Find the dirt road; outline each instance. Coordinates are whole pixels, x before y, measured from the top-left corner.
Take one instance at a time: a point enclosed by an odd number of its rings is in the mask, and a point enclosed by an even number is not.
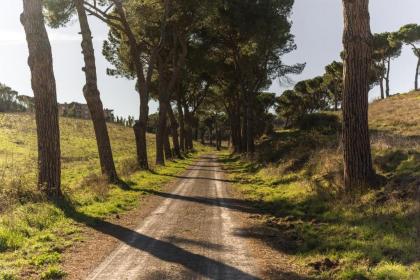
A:
[[[156,209],[145,219],[141,222],[137,229],[108,256],[87,278],[91,280],[134,279],[260,279],[257,262],[250,254],[248,240],[242,237],[239,231],[240,227],[234,213],[239,208],[232,202],[227,191],[227,183],[224,179],[223,172],[214,156],[203,157],[184,174],[178,178],[175,187],[169,192],[157,192],[153,194],[164,198]]]

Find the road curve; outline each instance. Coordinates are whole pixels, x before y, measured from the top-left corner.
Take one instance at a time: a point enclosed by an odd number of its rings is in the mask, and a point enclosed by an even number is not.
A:
[[[123,242],[95,269],[91,272],[87,279],[91,280],[172,279],[259,279],[256,265],[247,248],[247,241],[236,232],[241,227],[233,214],[234,206],[226,204],[229,200],[226,188],[227,184],[223,178],[223,173],[217,161],[215,156],[205,156],[195,163],[184,175],[179,177],[171,192],[157,192],[153,194],[164,198],[161,204],[145,219],[141,223],[135,231]]]

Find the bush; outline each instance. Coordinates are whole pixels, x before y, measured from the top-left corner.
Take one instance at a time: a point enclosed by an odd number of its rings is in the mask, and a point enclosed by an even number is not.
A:
[[[66,274],[66,273],[56,266],[51,266],[41,274],[41,279],[44,280],[50,280],[63,279]]]
[[[315,130],[320,131],[327,134],[334,134],[340,131],[341,125],[340,117],[336,114],[330,113],[314,113],[312,114],[304,115],[296,122],[296,127],[302,130]]]

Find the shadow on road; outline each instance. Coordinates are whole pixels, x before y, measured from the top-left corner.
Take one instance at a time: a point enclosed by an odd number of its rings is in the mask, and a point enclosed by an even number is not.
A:
[[[259,210],[247,205],[247,201],[239,199],[217,198],[212,198],[196,196],[186,196],[175,194],[157,191],[151,190],[144,190],[144,192],[154,195],[166,198],[181,200],[186,201],[203,204],[213,206],[223,207],[229,209],[247,213],[261,213],[261,210]]]
[[[61,208],[67,217],[71,218],[76,221],[103,233],[113,237],[130,246],[139,250],[144,251],[155,257],[167,262],[176,263],[202,276],[212,279],[221,279],[218,275],[214,275],[215,272],[220,271],[227,275],[232,275],[236,279],[261,279],[223,263],[198,254],[192,253],[171,243],[153,238],[142,234],[125,227],[108,222],[101,219],[78,212],[69,201],[63,201],[57,202],[57,206]],[[209,267],[215,268],[210,271]]]

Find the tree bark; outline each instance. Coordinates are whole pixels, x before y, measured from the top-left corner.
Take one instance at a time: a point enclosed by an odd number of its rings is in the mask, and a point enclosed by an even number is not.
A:
[[[419,90],[418,82],[418,78],[420,73],[419,74],[420,70],[420,54],[418,57],[418,60],[416,68],[415,84],[415,90]]]
[[[182,158],[179,141],[178,128],[179,126],[175,117],[172,107],[168,103],[168,115],[170,120],[170,124],[171,130],[174,153],[177,158]]]
[[[156,164],[159,165],[164,165],[165,163],[164,152],[164,142],[167,119],[167,103],[168,105],[167,99],[162,95],[165,95],[160,93],[159,100],[159,114],[158,127],[156,135]]]
[[[386,96],[387,98],[390,97],[390,74],[391,62],[391,58],[388,58],[387,63],[387,71],[385,79],[386,85]]]
[[[181,103],[178,99],[177,102],[177,107],[180,130],[179,132],[180,144],[180,148],[182,152],[185,152],[186,150],[185,131],[185,126],[184,115]]]
[[[343,117],[343,136],[344,174],[344,186],[347,191],[351,193],[358,189],[363,189],[370,184],[374,174],[372,163],[370,142],[368,124],[368,95],[369,87],[368,74],[372,59],[372,35],[370,29],[369,0],[343,0],[344,10],[344,24],[343,43],[345,52],[344,67]]]
[[[83,40],[81,45],[85,63],[84,69],[86,80],[86,84],[83,88],[83,93],[87,103],[90,113],[94,128],[102,173],[107,177],[110,182],[117,182],[118,178],[114,163],[110,140],[109,137],[102,103],[100,97],[100,93],[97,86],[97,81],[95,57],[91,32],[83,2],[83,0],[75,0],[75,4],[79,19],[80,27]]]
[[[385,98],[384,85],[384,80],[381,76],[379,84],[380,86],[380,91],[381,99],[384,99]]]
[[[24,27],[29,53],[28,64],[31,71],[31,81],[35,102],[35,115],[37,128],[38,158],[38,187],[50,198],[57,198],[62,197],[61,186],[60,135],[58,113],[56,86],[54,74],[51,47],[45,26],[42,11],[42,0],[23,0],[23,12],[21,15],[21,22]]]
[[[185,138],[186,146],[187,150],[192,150],[193,148],[193,135],[192,128],[193,126],[192,121],[192,117],[187,105],[185,103],[183,107],[184,107],[185,125]]]
[[[165,159],[168,160],[172,159],[173,158],[172,151],[169,138],[169,127],[167,126],[165,127],[164,138],[164,147]]]
[[[251,96],[247,96],[246,113],[246,128],[247,126],[246,135],[247,142],[246,150],[247,154],[251,156],[253,155],[255,151],[254,136],[254,119],[253,117],[254,113],[252,107],[253,102],[251,100]]]

